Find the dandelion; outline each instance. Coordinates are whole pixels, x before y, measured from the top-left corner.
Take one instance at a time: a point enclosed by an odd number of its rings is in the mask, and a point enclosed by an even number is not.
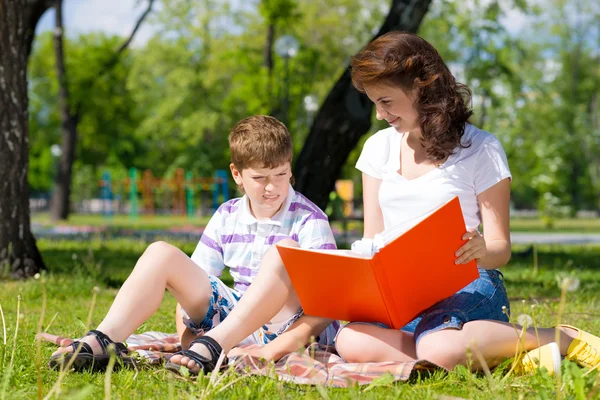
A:
[[[77,260],[78,257],[76,253],[73,253],[72,256],[72,260],[75,260],[73,261]]]
[[[517,320],[518,324],[524,327],[530,326],[533,324],[533,320],[531,316],[527,314],[522,314],[518,316]]]
[[[36,273],[34,276],[34,279],[39,280],[41,276],[40,273]]]
[[[98,286],[94,286],[93,289],[93,293],[98,293],[100,292],[100,288]]]
[[[559,286],[561,290],[563,290],[567,292],[573,292],[579,289],[580,285],[580,281],[577,277],[571,276],[558,275],[556,278],[557,280],[558,286]]]
[[[575,277],[570,277],[572,278],[569,278],[566,287],[566,289],[568,292],[572,292],[577,291],[580,286],[580,281],[579,279]]]

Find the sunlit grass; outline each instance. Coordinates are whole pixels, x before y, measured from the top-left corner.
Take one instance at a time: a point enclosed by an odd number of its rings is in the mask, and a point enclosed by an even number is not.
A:
[[[37,213],[32,215],[32,222],[45,226],[52,226],[56,225],[69,226],[82,226],[109,227],[115,229],[162,229],[203,227],[209,222],[210,215],[200,217],[196,216],[192,217],[172,215],[159,215],[151,216],[139,215],[134,218],[128,215],[116,215],[110,216],[96,215],[70,214],[68,221],[52,222],[48,213]]]
[[[106,217],[99,215],[89,215],[71,214],[68,221],[58,223],[59,225],[78,226],[110,227],[114,229],[163,229],[201,227],[205,226],[211,216],[194,217],[162,215],[152,216],[140,216],[133,218],[127,215],[116,215],[112,217]],[[511,231],[516,232],[568,232],[591,233],[600,233],[600,218],[584,218],[556,219],[552,228],[548,229],[541,218],[512,218],[511,223]],[[32,222],[46,226],[54,225],[47,213],[39,213],[32,216]],[[362,232],[362,221],[354,219],[347,222],[348,230],[355,232]],[[332,224],[337,230],[343,231],[343,222],[333,220]]]
[[[120,239],[109,241],[59,241],[39,240],[39,246],[52,273],[26,281],[4,281],[1,285],[0,305],[3,316],[0,336],[0,399],[38,398],[38,393],[45,397],[58,380],[59,372],[47,370],[47,360],[56,347],[43,342],[39,356],[35,336],[41,323],[42,330],[69,337],[83,334],[88,328],[87,323],[94,296],[94,286],[99,287],[89,326],[96,326],[108,309],[120,285],[147,244],[140,240]],[[460,367],[449,373],[438,371],[408,383],[392,383],[384,377],[370,386],[343,389],[321,388],[283,383],[270,378],[253,376],[241,378],[231,373],[213,380],[213,386],[207,378],[191,381],[178,378],[158,367],[138,371],[122,370],[108,375],[96,373],[68,373],[62,380],[55,398],[105,398],[107,393],[114,398],[140,399],[161,398],[336,398],[344,399],[373,398],[439,399],[443,396],[484,399],[511,398],[556,398],[557,381],[543,371],[530,376],[505,376],[510,366],[508,362],[488,375],[471,373],[465,368]],[[573,247],[546,246],[538,248],[538,270],[533,269],[533,255],[528,252],[516,252],[509,266],[503,268],[512,305],[512,319],[516,324],[519,319],[530,321],[522,315],[534,315],[533,321],[540,326],[553,326],[560,316],[560,322],[574,324],[595,333],[600,333],[600,246]],[[599,372],[588,373],[565,360],[557,398],[580,398],[580,392],[598,396]],[[174,313],[175,300],[168,292],[159,311],[140,328],[139,332],[153,330],[175,332]],[[575,291],[565,292],[564,310],[561,310],[561,290],[558,283],[566,277],[579,280]],[[176,243],[189,255],[196,243]],[[44,290],[47,304],[43,308]],[[226,276],[224,281],[231,283],[230,277]]]

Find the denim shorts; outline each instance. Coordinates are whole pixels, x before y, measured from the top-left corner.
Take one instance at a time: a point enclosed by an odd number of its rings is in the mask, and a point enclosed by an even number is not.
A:
[[[477,320],[491,320],[509,322],[510,306],[504,283],[504,276],[500,271],[478,268],[480,277],[453,295],[437,303],[426,310],[419,316],[400,329],[414,334],[414,339],[416,343],[425,335],[445,329],[461,329],[465,323]],[[378,323],[374,325],[390,328],[384,324]]]
[[[182,319],[185,326],[195,335],[202,334],[210,330],[222,322],[229,314],[240,300],[242,296],[242,294],[226,285],[217,277],[209,275],[212,292],[208,309],[204,318],[199,324],[190,319],[185,310],[182,310]],[[239,343],[240,345],[253,344],[265,345],[276,338],[284,332],[298,319],[304,314],[301,308],[284,321],[276,323],[268,323],[264,325],[259,329]],[[317,342],[324,345],[332,345],[340,326],[339,321],[333,321],[316,339]]]

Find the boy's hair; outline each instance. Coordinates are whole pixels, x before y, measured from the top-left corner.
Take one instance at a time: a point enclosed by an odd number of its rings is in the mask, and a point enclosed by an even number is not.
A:
[[[261,168],[274,168],[280,166],[286,162],[291,162],[293,150],[291,136],[285,125],[273,117],[264,115],[258,115],[245,118],[238,122],[231,130],[229,136],[229,144],[231,161],[237,170],[241,171],[246,168],[252,167]]]

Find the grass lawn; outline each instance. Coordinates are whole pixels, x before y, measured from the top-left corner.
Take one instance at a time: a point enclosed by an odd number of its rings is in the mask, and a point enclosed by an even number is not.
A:
[[[0,399],[27,399],[46,396],[57,381],[59,374],[46,368],[47,360],[56,347],[43,342],[38,350],[35,338],[43,309],[43,330],[64,336],[73,336],[85,333],[94,287],[99,287],[90,325],[96,326],[106,312],[119,287],[146,246],[141,240],[117,239],[108,241],[59,241],[39,240],[39,246],[51,271],[42,280],[14,281],[3,280],[0,284],[0,303],[3,313],[0,334]],[[69,373],[62,380],[61,391],[55,398],[118,398],[137,399],[160,398],[329,398],[333,399],[378,398],[438,399],[452,397],[486,399],[515,398],[600,398],[600,374],[596,371],[584,376],[585,372],[567,361],[563,361],[562,391],[556,396],[557,381],[541,371],[529,376],[516,377],[498,369],[489,376],[469,373],[465,368],[459,368],[449,373],[437,372],[408,383],[389,384],[384,380],[370,386],[345,389],[322,388],[282,383],[266,377],[247,377],[226,387],[239,377],[232,375],[215,387],[209,385],[207,378],[190,381],[178,378],[158,367],[137,372],[126,370],[111,374]],[[600,246],[574,247],[549,246],[539,248],[537,272],[533,266],[531,254],[515,255],[509,266],[503,268],[512,305],[512,320],[516,321],[521,314],[533,315],[538,326],[552,326],[558,321],[569,323],[600,334]],[[167,293],[160,310],[140,328],[139,332],[151,330],[174,332],[174,299]],[[568,293],[563,314],[559,312],[560,294],[556,278],[565,275],[574,276],[580,281],[577,289]],[[195,243],[178,243],[187,254],[193,251]]]
[[[48,213],[37,213],[32,216],[32,222],[45,226],[51,226],[55,225],[109,227],[115,229],[126,229],[155,230],[190,227],[206,226],[211,216],[194,217],[165,215],[149,216],[140,216],[133,218],[128,215],[116,215],[109,217],[98,215],[91,215],[71,214],[66,222],[53,223]]]
[[[99,215],[84,215],[72,214],[67,222],[59,225],[80,226],[109,227],[113,229],[136,229],[143,230],[166,229],[205,226],[211,216],[189,218],[181,216],[139,216],[135,220],[126,215],[116,215],[110,218]],[[586,218],[556,219],[553,229],[547,229],[541,219],[535,218],[512,218],[511,223],[511,232],[555,232],[600,233],[600,218]],[[45,226],[53,226],[47,213],[41,213],[32,215],[32,222]],[[362,221],[353,220],[348,222],[349,229],[358,232],[362,232]],[[334,221],[332,225],[341,230],[342,222]]]

